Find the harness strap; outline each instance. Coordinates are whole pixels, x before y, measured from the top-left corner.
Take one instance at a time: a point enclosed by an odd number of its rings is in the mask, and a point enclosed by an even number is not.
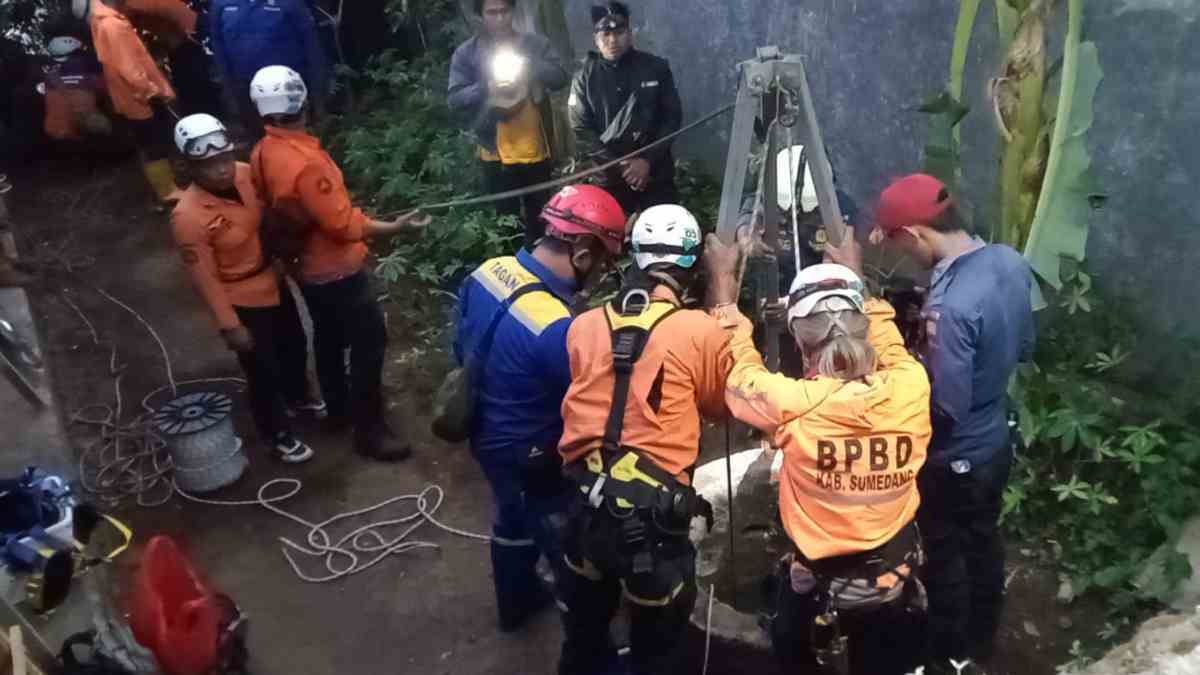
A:
[[[605,306],[604,310],[611,336],[614,374],[615,374],[612,400],[601,448],[614,453],[620,450],[623,431],[625,410],[634,366],[641,356],[653,330],[667,318],[679,309],[666,301],[654,301],[644,306],[637,314],[628,315],[615,310],[615,303]],[[670,308],[654,317],[655,304],[667,304]]]

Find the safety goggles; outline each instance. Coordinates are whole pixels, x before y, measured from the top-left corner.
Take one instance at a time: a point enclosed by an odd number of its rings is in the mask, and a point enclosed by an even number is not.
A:
[[[843,279],[826,279],[816,282],[803,285],[791,293],[788,298],[788,305],[789,309],[793,307],[806,297],[818,292],[842,290],[858,294],[860,296],[865,295],[865,285],[860,281],[851,281]]]
[[[208,158],[231,150],[234,144],[232,139],[223,131],[216,131],[189,140],[184,144],[183,153],[187,158],[196,160]]]

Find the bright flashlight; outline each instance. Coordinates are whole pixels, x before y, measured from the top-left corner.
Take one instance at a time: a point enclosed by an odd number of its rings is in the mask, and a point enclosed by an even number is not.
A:
[[[522,56],[511,50],[499,50],[492,58],[491,65],[492,77],[495,82],[502,85],[511,84],[520,78],[527,60]]]

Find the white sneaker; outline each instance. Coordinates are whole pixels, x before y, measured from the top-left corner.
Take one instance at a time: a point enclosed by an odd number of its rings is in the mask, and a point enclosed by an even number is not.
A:
[[[286,464],[296,464],[309,461],[315,454],[312,448],[293,436],[290,431],[281,431],[276,434],[272,447],[272,457]]]

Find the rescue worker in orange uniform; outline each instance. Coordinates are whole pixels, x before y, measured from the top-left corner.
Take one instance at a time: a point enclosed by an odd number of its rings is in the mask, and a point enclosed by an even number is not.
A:
[[[198,14],[183,0],[127,0],[126,14],[135,27],[152,35],[168,56],[172,81],[178,96],[178,112],[185,115],[203,112],[215,113],[220,106],[218,89],[211,75],[211,62],[198,34]]]
[[[79,141],[89,137],[112,136],[112,120],[103,112],[101,105],[106,96],[101,69],[95,58],[84,50],[82,41],[73,35],[57,32],[46,44],[53,63],[45,68],[42,88],[45,98],[44,129],[48,137],[57,141]]]
[[[810,672],[819,662],[838,674],[897,675],[915,670],[923,656],[919,631],[924,593],[915,577],[923,557],[915,517],[920,500],[916,477],[924,464],[931,433],[928,378],[921,364],[907,351],[895,323],[893,307],[881,299],[864,299],[861,251],[851,231],[837,248],[828,244],[826,258],[846,264],[818,264],[801,270],[792,284],[787,313],[789,328],[802,354],[806,374],[803,380],[768,371],[753,343],[752,322],[738,311],[738,263],[750,240],[743,227],[737,244],[726,245],[710,234],[706,252],[711,312],[731,333],[734,364],[727,383],[726,401],[732,416],[763,431],[784,454],[779,481],[779,510],[783,525],[796,550],[781,563],[772,636],[775,650],[789,672]]]
[[[679,673],[684,632],[696,599],[695,551],[687,535],[692,518],[702,514],[711,523],[711,508],[690,485],[690,474],[699,454],[701,416],[725,417],[724,385],[733,365],[729,335],[706,312],[682,307],[702,250],[702,232],[694,217],[679,205],[661,205],[645,210],[634,224],[630,244],[636,268],[614,300],[579,316],[568,331],[568,344],[572,381],[562,405],[564,430],[559,447],[566,477],[574,483],[574,502],[564,538],[565,562],[570,571],[559,590],[565,605],[565,639],[558,671],[562,675],[602,674],[623,667],[638,675]],[[631,618],[627,664],[620,664],[608,627],[622,597],[630,604]]]
[[[305,131],[307,87],[298,73],[284,66],[269,66],[260,70],[252,80],[250,95],[266,124],[266,135],[252,151],[251,164],[256,183],[275,219],[286,222],[287,238],[293,239],[292,250],[284,251],[312,315],[317,373],[333,427],[354,426],[355,451],[365,456],[384,461],[407,459],[412,449],[385,424],[381,378],[387,341],[386,325],[366,265],[368,237],[418,231],[431,219],[411,213],[389,222],[372,219],[352,204],[341,171],[316,138]],[[347,379],[344,350],[350,348],[350,375]]]
[[[143,172],[159,201],[165,203],[175,191],[174,176],[168,159],[169,145],[163,140],[169,138],[170,121],[167,105],[176,98],[174,89],[149,53],[134,27],[124,13],[128,0],[94,0],[91,6],[90,25],[97,56],[103,67],[106,84],[115,112],[130,121],[142,159]]]
[[[263,210],[248,165],[235,160],[235,147],[223,124],[211,115],[199,114],[184,118],[176,125],[175,140],[193,182],[181,195],[172,215],[173,232],[183,261],[195,285],[210,308],[227,346],[236,353],[247,379],[252,414],[259,434],[275,458],[288,464],[310,460],[314,451],[291,434],[283,412],[306,410],[320,415],[325,406],[309,398],[306,376],[307,342],[292,295],[264,253],[259,234]]]

